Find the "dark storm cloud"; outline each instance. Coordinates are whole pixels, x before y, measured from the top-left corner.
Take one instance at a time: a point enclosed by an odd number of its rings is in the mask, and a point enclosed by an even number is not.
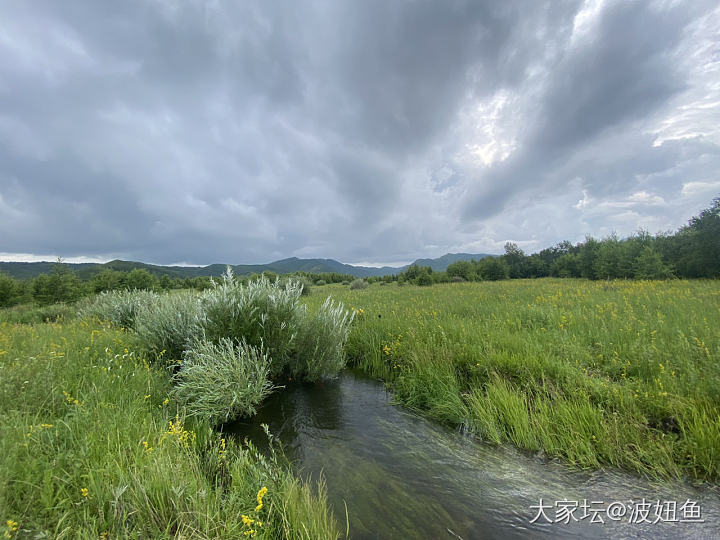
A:
[[[716,188],[707,166],[717,169],[716,107],[707,89],[718,59],[711,35],[718,14],[702,3],[401,1],[397,2],[246,2],[149,0],[120,2],[2,2],[0,10],[0,253],[119,257],[162,263],[260,262],[291,255],[333,257],[351,262],[404,260],[456,250],[496,251],[509,238],[539,248],[588,226],[591,232],[640,224],[671,228]]]
[[[518,192],[569,180],[558,175],[559,169],[585,145],[598,143],[604,134],[615,137],[629,129],[636,129],[631,122],[643,118],[683,89],[684,79],[674,58],[674,51],[685,27],[697,16],[697,11],[679,4],[663,9],[649,8],[645,2],[621,2],[608,6],[598,17],[597,26],[584,42],[563,52],[556,61],[550,63],[536,113],[525,118],[529,125],[520,143],[520,149],[509,159],[487,173],[465,208],[465,216],[485,219],[502,211],[507,201]],[[596,174],[596,170],[583,168],[578,174]],[[612,183],[612,175],[603,170],[608,182]],[[621,154],[624,148],[618,147],[616,151]]]

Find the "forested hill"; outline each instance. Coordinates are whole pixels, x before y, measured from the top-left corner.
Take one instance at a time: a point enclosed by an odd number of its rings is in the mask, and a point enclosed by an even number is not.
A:
[[[279,274],[300,272],[317,273],[336,273],[362,277],[392,275],[404,272],[410,265],[399,267],[369,267],[344,264],[332,259],[304,259],[292,257],[265,264],[245,265],[230,265],[237,276],[269,271]],[[226,264],[216,264],[200,267],[178,266],[163,266],[131,261],[115,260],[107,263],[63,263],[64,266],[73,271],[82,279],[88,279],[105,269],[128,272],[137,269],[144,269],[157,276],[166,276],[174,278],[192,278],[202,276],[220,276],[225,269]],[[18,279],[30,279],[42,274],[50,274],[56,262],[0,262],[0,272]],[[435,259],[419,259],[412,264],[423,266],[430,266],[436,271],[444,271],[449,264],[462,260],[479,260],[488,256],[487,254],[449,253]]]

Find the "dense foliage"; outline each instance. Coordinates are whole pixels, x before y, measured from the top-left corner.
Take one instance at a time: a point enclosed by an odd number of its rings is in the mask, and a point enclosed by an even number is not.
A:
[[[82,304],[78,312],[81,317],[105,320],[132,330],[150,356],[164,365],[180,366],[176,377],[178,395],[191,413],[211,422],[227,421],[236,417],[251,415],[272,386],[270,381],[288,377],[312,381],[336,375],[345,365],[345,345],[353,315],[329,298],[312,314],[300,301],[305,284],[291,279],[271,281],[262,275],[246,284],[236,278],[229,267],[223,277],[202,293],[187,291],[159,294],[149,291],[120,291],[105,292]]]

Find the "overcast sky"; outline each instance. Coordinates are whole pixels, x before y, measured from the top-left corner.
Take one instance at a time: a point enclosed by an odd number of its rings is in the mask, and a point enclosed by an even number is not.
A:
[[[401,263],[451,252],[502,253],[504,242],[513,240],[529,253],[562,241],[617,233],[624,237],[642,227],[653,233],[678,228],[720,193],[720,12],[714,1],[454,1],[450,0],[204,1],[3,0],[0,4],[0,259],[135,260],[162,264],[259,263],[291,256],[333,258],[350,263]]]

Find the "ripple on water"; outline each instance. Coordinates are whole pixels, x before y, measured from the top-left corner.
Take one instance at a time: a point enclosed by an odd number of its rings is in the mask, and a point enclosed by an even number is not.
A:
[[[312,385],[293,385],[271,396],[252,420],[227,426],[225,430],[249,437],[261,447],[266,439],[260,424],[268,424],[271,432],[283,442],[286,453],[301,473],[316,479],[321,472],[327,481],[328,497],[340,522],[344,524],[346,502],[353,539],[435,539],[439,538],[490,539],[553,537],[558,538],[720,538],[720,494],[717,488],[700,488],[681,483],[656,485],[631,475],[615,471],[584,472],[570,469],[563,464],[527,455],[508,447],[489,446],[459,432],[417,416],[393,405],[382,383],[345,373],[334,381]],[[556,501],[603,501],[601,508],[614,501],[678,501],[678,507],[688,499],[701,504],[703,523],[629,523],[627,517],[620,521],[592,525],[588,519],[567,523],[530,523],[540,499],[553,506]],[[546,511],[551,520],[555,517],[554,508]]]

